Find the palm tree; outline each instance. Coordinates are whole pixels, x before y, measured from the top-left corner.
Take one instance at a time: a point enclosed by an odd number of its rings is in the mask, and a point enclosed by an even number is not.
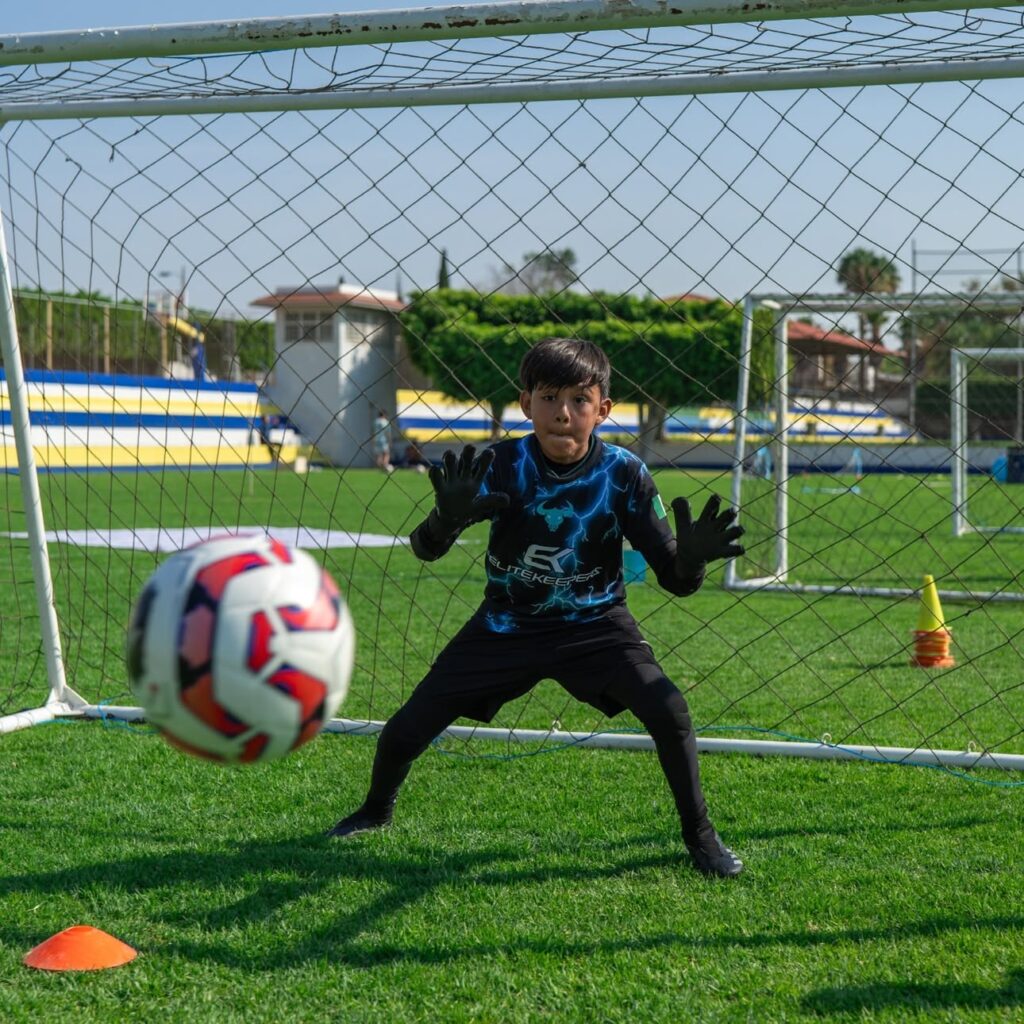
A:
[[[859,296],[864,294],[895,293],[900,286],[900,276],[893,259],[859,246],[846,252],[838,263],[837,280],[849,294]],[[867,315],[859,313],[860,335],[863,339],[867,332],[867,324],[871,323],[873,340],[878,341],[882,319],[874,314]]]
[[[893,259],[863,247],[857,247],[846,252],[840,260],[837,269],[837,280],[849,294],[856,296],[883,293],[894,294],[900,286],[900,276]],[[883,311],[863,312],[858,310],[858,329],[860,338],[864,339],[870,330],[871,340],[876,345],[880,344],[882,328],[886,315]],[[861,360],[861,390],[865,385],[865,361]]]

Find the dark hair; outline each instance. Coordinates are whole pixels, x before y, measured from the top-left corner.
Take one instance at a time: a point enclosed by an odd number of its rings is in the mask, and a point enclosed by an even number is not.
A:
[[[608,358],[601,348],[589,341],[575,338],[550,337],[538,342],[524,357],[520,365],[519,372],[521,387],[528,392],[540,386],[562,387],[580,385],[585,386],[598,385],[602,399],[609,396],[611,369]]]

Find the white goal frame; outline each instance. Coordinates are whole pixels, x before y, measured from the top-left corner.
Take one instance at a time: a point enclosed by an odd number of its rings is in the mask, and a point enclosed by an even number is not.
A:
[[[1024,526],[988,526],[971,523],[969,516],[969,497],[968,478],[970,470],[968,424],[968,381],[971,363],[1014,362],[1020,367],[1024,362],[1024,348],[1007,349],[977,348],[951,350],[950,382],[951,463],[953,535],[958,537],[971,533],[994,534],[1024,534]]]
[[[961,10],[963,0],[768,0],[755,10],[739,0],[699,0],[680,11],[653,0],[543,0],[531,3],[503,3],[316,16],[303,19],[274,19],[0,36],[0,67],[225,53],[237,54],[351,44],[390,43],[636,28],[674,27],[771,20]],[[53,100],[0,104],[0,122],[305,110],[323,110],[711,94],[1024,77],[1024,56],[999,58],[862,63],[854,66],[793,68],[725,74],[705,72],[673,76],[588,78],[575,81],[545,81],[426,86],[397,90],[385,87],[251,95],[207,95],[95,100]],[[28,399],[20,354],[7,247],[0,233],[0,331],[20,472],[50,695],[43,707],[0,718],[0,734],[63,716],[140,718],[139,709],[98,706],[83,700],[66,682],[39,490],[29,434]],[[875,761],[1024,770],[1024,755],[752,740],[713,740],[701,737],[699,748],[820,758],[868,758]],[[726,579],[732,589],[799,589],[787,579],[787,457],[785,372],[776,399],[782,411],[775,461],[779,534],[775,574],[768,580]],[[650,738],[507,730],[452,729],[449,734],[654,749]],[[802,307],[793,297],[747,297],[740,388],[742,410],[749,381],[753,308],[774,301],[785,314]],[[909,595],[914,591],[837,587],[808,589],[838,593]],[[376,732],[381,723],[336,720],[331,731]],[[779,316],[776,329],[777,359],[785,370],[786,348],[785,316]],[[747,420],[739,415],[736,436],[737,464],[742,465]],[[734,498],[738,498],[739,475],[734,477]]]
[[[773,567],[768,575],[751,578],[741,577],[735,559],[726,563],[723,586],[729,590],[893,598],[919,596],[918,588],[867,586],[852,584],[806,584],[792,578],[789,561],[789,457],[790,443],[788,319],[804,314],[843,314],[881,311],[895,313],[916,310],[963,308],[1020,310],[1021,299],[1010,294],[973,295],[961,294],[900,294],[857,297],[849,295],[793,295],[769,293],[745,297],[737,399],[731,501],[742,517],[742,488],[748,426],[752,421],[749,399],[754,313],[760,308],[773,310],[774,396],[775,432],[771,440],[775,502],[775,546]],[[958,536],[968,530],[966,515],[966,358],[992,355],[1018,360],[1024,357],[1024,350],[961,349],[952,351],[951,399],[952,407],[951,467],[953,500],[953,534]],[[954,601],[1024,602],[1024,592],[939,589],[939,598]],[[1008,528],[1006,532],[1024,532],[1024,528]]]

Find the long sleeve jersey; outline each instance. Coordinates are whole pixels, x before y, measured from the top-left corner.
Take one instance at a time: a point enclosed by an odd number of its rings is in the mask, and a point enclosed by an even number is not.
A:
[[[493,517],[486,556],[487,583],[483,603],[476,613],[493,632],[523,632],[548,629],[562,622],[585,622],[599,619],[626,603],[621,559],[624,539],[643,555],[663,587],[680,597],[695,592],[703,581],[705,566],[699,562],[680,574],[675,567],[676,542],[655,483],[642,460],[624,448],[606,443],[595,437],[586,457],[564,474],[544,459],[534,434],[494,444],[495,456],[480,493],[505,492],[511,504]],[[432,535],[427,521],[412,534],[413,551],[429,561],[449,550],[456,536],[440,538]]]

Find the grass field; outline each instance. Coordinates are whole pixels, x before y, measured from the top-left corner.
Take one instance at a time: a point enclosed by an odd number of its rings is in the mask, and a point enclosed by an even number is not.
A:
[[[668,671],[689,694],[699,724],[724,735],[754,727],[815,739],[827,733],[838,743],[1024,751],[1023,615],[1019,604],[948,605],[959,665],[952,671],[925,674],[909,666],[917,601],[722,592],[715,574],[702,591],[688,600],[673,600],[652,582],[629,588],[629,603]],[[53,530],[198,526],[294,525],[405,536],[426,512],[431,499],[430,482],[421,474],[323,471],[302,478],[286,472],[172,475],[103,474],[51,476],[43,480],[48,527]],[[857,579],[916,587],[924,573],[933,574],[942,587],[1024,588],[1024,536],[950,537],[948,495],[918,478],[881,475],[862,480],[859,496],[795,490],[791,530],[794,576],[811,581]],[[486,527],[481,524],[443,560],[424,567],[404,546],[331,549],[323,557],[349,599],[359,634],[357,667],[346,715],[386,719],[420,678],[433,657],[479,602],[485,577],[480,563]],[[162,556],[143,551],[55,544],[50,547],[71,685],[90,701],[127,702],[122,656],[125,623],[134,597]],[[10,666],[0,711],[39,703],[45,694],[27,549],[22,541],[0,541],[8,551],[0,570],[0,654]],[[592,728],[608,725],[550,684],[543,684],[530,700],[511,706],[498,724]],[[728,483],[721,475],[660,472],[657,481],[667,501],[680,492],[701,503],[711,487],[724,493]],[[18,481],[5,477],[0,494],[12,531],[20,528]],[[752,559],[757,559],[765,528],[756,503],[746,516]]]
[[[530,748],[450,742],[422,758],[403,793],[395,828],[347,843],[327,843],[321,832],[363,797],[374,740],[325,735],[278,764],[227,770],[181,756],[145,729],[72,722],[1,737],[0,1021],[530,1021],[1019,1020],[1024,1014],[1024,881],[1019,843],[1024,807],[1012,773],[976,772],[971,781],[923,768],[706,755],[701,764],[715,822],[749,865],[733,883],[707,882],[685,866],[665,784],[652,754]],[[652,585],[631,586],[628,599],[668,671],[686,689],[698,724],[710,735],[749,735],[753,729],[845,742],[1024,751],[1020,605],[947,606],[959,667],[930,674],[908,667],[915,602],[727,593],[711,582],[696,597],[674,602]],[[428,507],[430,485],[421,475],[323,472],[310,474],[48,477],[42,482],[49,529],[274,524],[405,535]],[[360,645],[347,716],[386,718],[480,598],[483,531],[477,527],[445,560],[423,568],[404,547],[335,549],[324,556],[353,608]],[[1024,538],[949,538],[948,495],[913,478],[867,477],[859,497],[807,491],[792,533],[808,576],[841,553],[850,571],[916,584],[922,572],[1006,585],[1022,571]],[[145,552],[55,544],[51,548],[70,682],[90,700],[128,700],[121,659],[127,608],[159,557]],[[0,707],[11,712],[46,695],[25,544],[7,540],[0,575]],[[140,959],[113,972],[52,976],[23,968],[19,959],[33,945],[75,922],[101,927],[141,950]],[[601,719],[547,683],[495,724],[627,729],[635,722]],[[727,488],[713,475],[659,473],[665,499]],[[17,480],[6,478],[0,496],[9,531],[23,529]]]
[[[706,881],[683,865],[672,810],[655,759],[649,754],[577,750],[510,761],[471,760],[427,752],[408,781],[393,829],[338,844],[319,834],[361,798],[373,751],[373,740],[325,735],[279,764],[230,770],[187,759],[155,738],[93,723],[49,726],[4,737],[0,749],[3,791],[0,859],[0,1019],[10,1022],[488,1021],[1015,1021],[1024,1013],[1024,881],[1019,840],[1024,814],[1019,793],[962,783],[930,769],[705,756],[705,788],[719,827],[746,859],[748,872],[735,882]],[[20,965],[21,956],[44,938],[77,922],[100,927],[139,949],[139,959],[113,971],[81,975],[36,973]]]

